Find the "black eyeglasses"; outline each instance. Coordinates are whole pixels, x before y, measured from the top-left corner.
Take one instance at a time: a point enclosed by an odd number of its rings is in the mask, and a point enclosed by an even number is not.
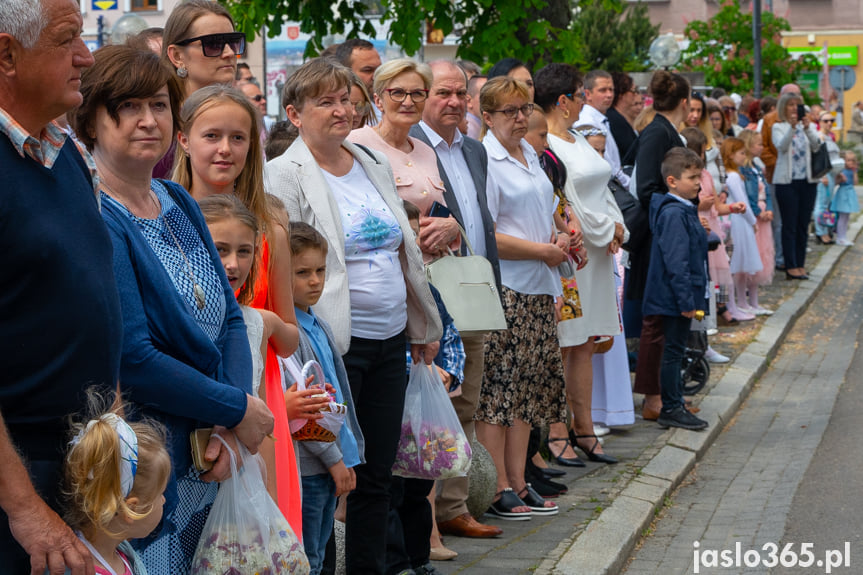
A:
[[[246,41],[245,34],[241,32],[234,32],[230,33],[210,34],[191,38],[174,43],[178,46],[185,46],[197,41],[201,41],[202,52],[205,57],[220,57],[224,50],[225,45],[229,46],[232,52],[236,55],[240,55],[244,54]]]
[[[520,107],[508,107],[503,109],[497,110],[491,110],[488,112],[495,113],[502,113],[506,117],[510,119],[515,119],[520,111],[525,117],[530,116],[534,109],[535,105],[532,103],[528,103]]]
[[[726,112],[736,111],[736,108],[734,107],[727,106],[723,106],[723,110]]]
[[[831,123],[831,124],[835,122],[836,121],[832,118],[824,118],[820,120],[822,122]]]
[[[251,98],[254,102],[260,102],[266,98],[261,94],[257,94]]]
[[[428,98],[429,90],[425,89],[409,91],[399,88],[394,88],[384,90],[394,102],[400,103],[405,101],[405,100],[409,95],[412,102],[415,103],[423,102]]]

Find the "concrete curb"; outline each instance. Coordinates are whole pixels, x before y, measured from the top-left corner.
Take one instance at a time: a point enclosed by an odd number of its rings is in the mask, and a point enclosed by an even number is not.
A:
[[[800,284],[791,296],[765,321],[756,337],[733,362],[721,379],[701,401],[699,417],[707,420],[711,426],[704,432],[699,433],[678,429],[673,431],[667,443],[599,516],[589,524],[560,558],[551,572],[556,575],[609,575],[619,573],[642,534],[652,521],[655,511],[661,508],[667,495],[679,485],[734,416],[754,384],[767,368],[791,328],[821,289],[825,280],[845,251],[845,247],[833,245],[826,251],[810,274],[810,280]],[[863,218],[859,218],[849,226],[848,236],[855,239],[863,227]]]

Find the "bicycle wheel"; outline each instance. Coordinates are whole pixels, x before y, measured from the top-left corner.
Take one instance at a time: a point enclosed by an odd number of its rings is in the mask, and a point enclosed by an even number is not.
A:
[[[690,355],[688,354],[684,357],[681,376],[683,385],[683,395],[694,395],[703,389],[709,379],[710,373],[710,365],[700,352],[696,352],[696,354]]]

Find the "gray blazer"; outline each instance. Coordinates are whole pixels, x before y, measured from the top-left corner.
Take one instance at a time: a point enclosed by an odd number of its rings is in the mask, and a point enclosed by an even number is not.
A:
[[[325,289],[314,311],[331,325],[338,351],[343,355],[348,351],[351,337],[350,297],[345,257],[344,236],[339,208],[320,168],[302,138],[298,138],[283,155],[267,163],[265,173],[266,190],[283,201],[291,220],[308,223],[324,235],[329,244]],[[381,153],[372,151],[374,159],[361,149],[346,140],[342,144],[357,160],[396,218],[405,238],[399,250],[399,257],[406,284],[407,298],[407,336],[410,343],[422,344],[438,341],[443,333],[440,317],[425,276],[422,255],[416,243],[400,198],[397,193],[393,175],[387,158]]]
[[[486,193],[487,170],[488,164],[487,153],[484,146],[477,140],[464,136],[462,147],[464,157],[475,184],[485,237],[486,247],[486,258],[492,263],[499,294],[501,286],[501,279],[498,252],[495,235],[494,224],[489,211]],[[464,226],[464,222],[459,204],[450,180],[439,158],[437,162],[439,172],[444,183],[445,188],[444,197],[447,207],[460,225]],[[430,141],[421,126],[415,124],[410,131],[410,135],[424,142],[434,149]],[[467,249],[463,246],[463,252]]]

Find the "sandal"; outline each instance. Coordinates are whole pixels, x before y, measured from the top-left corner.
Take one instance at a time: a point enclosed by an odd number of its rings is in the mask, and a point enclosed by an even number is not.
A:
[[[595,451],[600,442],[598,438],[594,435],[577,435],[570,429],[570,439],[574,446],[582,450],[590,461],[611,464],[619,463],[617,459],[604,453],[596,453]],[[582,447],[578,444],[577,440],[583,438],[594,439],[594,442],[589,450]]]
[[[585,463],[577,457],[571,458],[566,458],[561,455],[565,452],[567,446],[571,446],[570,440],[567,438],[554,438],[548,437],[546,443],[549,453],[560,465],[570,467],[586,467]],[[555,455],[551,449],[550,445],[559,442],[565,442],[564,448],[561,450],[559,455]]]
[[[505,520],[512,520],[516,521],[523,520],[530,520],[533,511],[521,512],[514,512],[513,509],[520,507],[528,507],[523,500],[516,495],[512,488],[506,488],[495,495],[500,497],[497,501],[493,502],[487,512],[488,514],[499,517]]]
[[[519,492],[518,497],[531,509],[532,513],[536,515],[549,516],[558,514],[559,508],[556,503],[552,507],[546,506],[547,502],[533,489],[530,483],[526,483],[522,491]]]

